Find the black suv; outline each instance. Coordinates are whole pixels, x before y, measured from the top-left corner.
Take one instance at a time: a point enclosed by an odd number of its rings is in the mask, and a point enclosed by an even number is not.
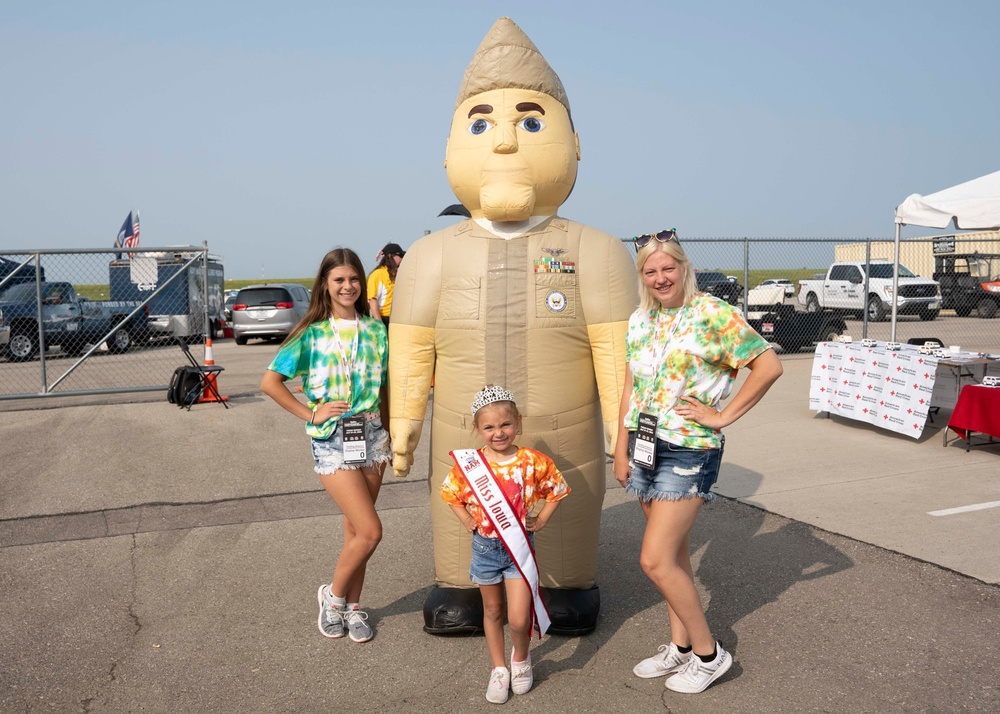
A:
[[[736,305],[742,301],[743,289],[739,283],[719,272],[699,271],[696,274],[696,282],[698,290],[707,293],[724,300],[732,305]]]
[[[1000,254],[970,253],[935,256],[935,265],[934,280],[939,281],[942,297],[943,308],[954,310],[957,316],[966,317],[975,309],[979,318],[995,318],[1000,307]]]

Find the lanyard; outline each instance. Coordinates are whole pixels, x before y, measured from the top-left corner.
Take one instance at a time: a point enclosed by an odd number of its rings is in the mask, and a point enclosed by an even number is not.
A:
[[[652,333],[653,347],[653,372],[644,394],[643,404],[650,405],[655,388],[655,382],[659,374],[667,348],[679,326],[686,314],[687,305],[679,310],[674,319],[667,334],[658,339],[657,334],[660,330],[659,314]]]
[[[355,333],[352,342],[350,360],[336,324],[336,319],[331,316],[330,323],[335,339],[341,365],[346,375],[347,389],[347,395],[345,401],[352,405],[353,369],[357,359],[360,331],[360,321],[356,316],[355,321]]]

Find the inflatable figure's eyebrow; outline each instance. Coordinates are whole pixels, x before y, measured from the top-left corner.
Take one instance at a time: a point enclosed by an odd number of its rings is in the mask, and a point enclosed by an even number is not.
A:
[[[493,106],[486,104],[481,104],[473,107],[469,112],[468,116],[470,119],[473,114],[491,114],[493,111]]]
[[[516,105],[515,109],[520,112],[536,111],[543,115],[546,114],[544,110],[541,106],[536,103],[532,102],[524,102]]]

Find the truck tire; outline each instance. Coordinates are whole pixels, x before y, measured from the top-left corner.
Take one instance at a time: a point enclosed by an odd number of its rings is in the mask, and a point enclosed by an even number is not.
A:
[[[806,300],[806,311],[808,312],[815,313],[820,311],[820,306],[817,298],[815,294],[809,293]]]
[[[876,295],[870,295],[867,304],[867,309],[869,321],[874,322],[883,322],[886,316],[886,311],[880,298]]]
[[[936,319],[939,314],[940,310],[925,308],[920,311],[919,316],[922,321],[930,321]]]
[[[978,303],[976,308],[978,317],[984,319],[991,319],[995,317],[997,313],[997,303],[993,300],[987,298],[982,300]]]
[[[9,357],[12,361],[21,362],[27,361],[32,359],[38,351],[38,341],[37,334],[29,330],[19,329],[11,335],[7,348]]]
[[[819,334],[819,341],[831,342],[837,340],[841,334],[845,333],[846,325],[840,321],[835,321],[833,322],[829,322],[824,325]]]
[[[237,336],[234,338],[236,344],[241,346],[247,344],[247,337],[243,336]]]
[[[119,326],[105,342],[108,351],[114,354],[119,354],[127,352],[132,347],[132,336],[126,326]]]
[[[968,305],[962,305],[960,306],[956,306],[954,309],[956,316],[961,317],[968,317],[972,311],[972,307]]]

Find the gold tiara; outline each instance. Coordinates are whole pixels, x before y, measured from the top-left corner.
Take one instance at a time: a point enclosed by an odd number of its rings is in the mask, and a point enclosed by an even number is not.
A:
[[[494,402],[504,401],[515,402],[513,393],[496,385],[488,385],[483,390],[476,394],[471,406],[471,412],[473,416],[482,408]]]

